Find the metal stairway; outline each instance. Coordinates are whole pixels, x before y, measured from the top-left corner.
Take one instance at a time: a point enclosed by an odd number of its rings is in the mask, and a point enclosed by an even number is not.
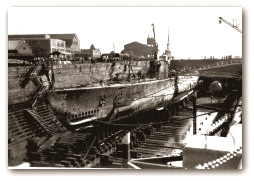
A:
[[[38,111],[31,109],[25,109],[25,110],[34,120],[38,122],[43,129],[50,135],[53,136],[66,130],[60,122],[60,121],[57,120],[53,114],[54,113],[51,113],[50,109],[39,109],[42,111]],[[45,107],[46,107],[46,105],[42,105]]]

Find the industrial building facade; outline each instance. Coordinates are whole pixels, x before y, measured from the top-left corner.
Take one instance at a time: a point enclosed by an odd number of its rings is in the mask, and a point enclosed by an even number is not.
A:
[[[48,55],[54,52],[57,51],[64,53],[68,53],[66,51],[65,45],[65,41],[57,39],[45,39],[43,40],[27,40],[27,41],[29,45],[33,51],[34,55],[37,57],[45,57],[50,56]]]
[[[124,45],[124,51],[129,52],[131,52],[136,56],[153,57],[156,51],[156,49],[154,47],[139,43],[140,42],[134,42]]]

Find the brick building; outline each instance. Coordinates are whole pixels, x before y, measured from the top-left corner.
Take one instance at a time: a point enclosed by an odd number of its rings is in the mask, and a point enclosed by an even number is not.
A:
[[[155,49],[156,50],[154,47],[139,43],[140,42],[134,42],[124,45],[124,51],[129,52],[134,52],[132,53],[136,56],[153,57],[155,53]]]

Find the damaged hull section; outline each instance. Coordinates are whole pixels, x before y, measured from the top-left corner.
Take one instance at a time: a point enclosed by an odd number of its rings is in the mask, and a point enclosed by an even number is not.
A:
[[[48,92],[48,99],[54,111],[59,119],[64,121],[70,126],[77,126],[82,124],[86,124],[96,120],[110,121],[114,121],[118,120],[134,115],[139,112],[144,111],[148,111],[155,108],[164,102],[170,101],[173,97],[175,92],[174,77],[169,79],[159,80],[155,80],[130,84],[123,84],[107,86],[102,86],[82,88],[70,89]]]

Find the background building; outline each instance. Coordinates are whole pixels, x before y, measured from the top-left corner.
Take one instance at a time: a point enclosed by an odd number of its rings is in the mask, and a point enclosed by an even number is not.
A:
[[[22,40],[27,42],[27,43],[31,48],[35,57],[47,57],[51,54],[56,51],[60,52],[63,55],[73,58],[75,53],[80,51],[80,43],[78,39],[76,34],[31,34],[27,35],[10,35],[8,36],[9,40]]]
[[[80,52],[80,42],[76,34],[49,34],[52,39],[59,39],[65,41],[66,51],[70,53],[71,53],[72,57],[74,57],[75,53]]]
[[[140,42],[134,42],[124,45],[124,51],[127,52],[132,52],[133,54],[133,55],[137,56],[152,57],[154,56],[156,49],[154,47],[139,43]]]
[[[65,41],[57,39],[45,39],[41,40],[26,40],[28,44],[29,44],[32,49],[35,56],[38,57],[48,57],[49,55],[50,54],[56,51],[57,51],[63,54],[69,54],[66,51],[65,45]]]
[[[98,48],[94,48],[96,47],[92,44],[90,47],[90,49],[81,49],[80,53],[77,54],[80,54],[85,55],[89,57],[94,58],[96,59],[101,57],[101,52]]]
[[[18,58],[33,57],[33,52],[29,45],[24,41],[22,40],[9,40],[8,43],[8,58],[11,59]]]

